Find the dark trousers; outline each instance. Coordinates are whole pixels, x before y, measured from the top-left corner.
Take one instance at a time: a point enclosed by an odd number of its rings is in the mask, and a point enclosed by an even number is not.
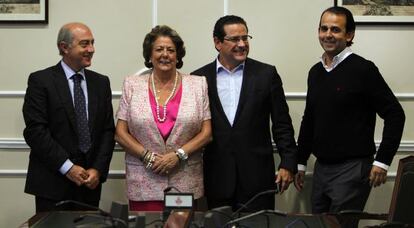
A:
[[[218,198],[211,196],[207,195],[207,200],[208,208],[211,209],[224,206],[231,206],[233,211],[235,211],[242,207],[243,207],[242,212],[253,212],[266,209],[270,210],[274,210],[275,206],[275,194],[267,194],[259,196],[251,202],[247,202],[260,192],[252,194],[248,194],[243,191],[241,187],[236,187],[235,192],[231,198]],[[265,189],[268,190],[270,189]]]
[[[233,210],[233,211],[237,210],[241,207],[245,207],[240,211],[245,212],[253,212],[266,209],[270,210],[274,210],[275,206],[275,196],[273,195],[269,196],[265,196],[263,195],[258,198],[252,202],[247,205],[246,204],[247,200],[243,201],[243,204],[240,200],[234,199],[212,199],[211,197],[207,197],[208,208],[211,209],[224,206],[231,206]]]
[[[314,170],[312,196],[311,195],[312,212],[317,214],[329,212],[334,213],[347,210],[363,211],[371,189],[369,182],[369,177],[373,160],[369,158],[370,159],[359,159],[346,161],[338,164],[324,164],[316,161]],[[340,219],[341,227],[358,227],[358,221],[352,221],[348,219],[344,220]]]

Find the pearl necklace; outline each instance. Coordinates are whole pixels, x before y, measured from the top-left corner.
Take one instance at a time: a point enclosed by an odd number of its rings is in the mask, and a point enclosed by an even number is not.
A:
[[[160,114],[158,97],[156,87],[155,89],[155,84],[153,72],[151,74],[152,87],[154,95],[155,95],[156,107],[156,112],[157,118],[159,122],[165,122],[167,113],[167,105],[170,100],[173,96],[175,92],[177,85],[178,77],[178,73],[176,70],[176,74],[173,88],[170,95],[168,97],[164,104],[163,109],[163,118],[160,118]]]

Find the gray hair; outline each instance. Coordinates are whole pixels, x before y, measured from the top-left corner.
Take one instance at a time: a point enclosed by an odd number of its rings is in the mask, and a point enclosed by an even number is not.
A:
[[[66,25],[62,26],[60,30],[59,31],[57,39],[57,45],[59,50],[59,54],[62,55],[63,55],[63,51],[60,49],[59,44],[62,42],[64,42],[70,45],[73,41],[73,34],[70,28],[70,26]]]

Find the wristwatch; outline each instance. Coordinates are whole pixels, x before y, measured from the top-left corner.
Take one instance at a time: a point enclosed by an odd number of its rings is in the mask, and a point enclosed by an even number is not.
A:
[[[175,153],[181,161],[184,161],[188,159],[188,156],[182,148],[180,148],[176,150]]]

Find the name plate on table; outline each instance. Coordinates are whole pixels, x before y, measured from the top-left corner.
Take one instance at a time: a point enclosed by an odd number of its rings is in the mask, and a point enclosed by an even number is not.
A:
[[[166,193],[164,196],[164,203],[166,208],[173,208],[188,209],[192,209],[193,205],[193,194],[191,193]]]

